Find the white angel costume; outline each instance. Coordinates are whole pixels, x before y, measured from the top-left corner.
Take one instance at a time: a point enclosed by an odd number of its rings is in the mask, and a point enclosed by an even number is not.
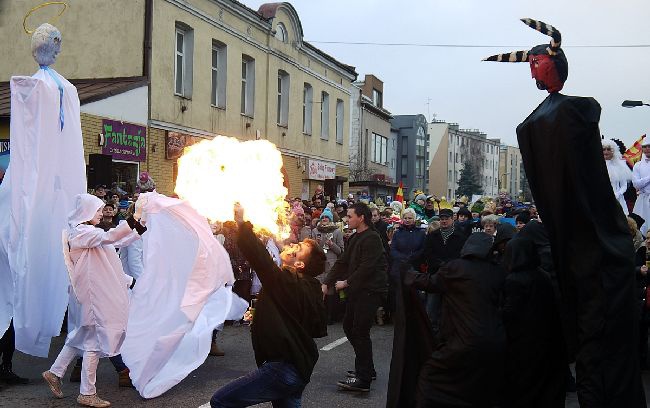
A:
[[[115,248],[128,245],[135,240],[139,239],[139,235],[124,221],[114,228],[108,231],[84,223],[92,219],[100,208],[104,207],[104,202],[95,196],[88,194],[81,194],[76,197],[76,207],[69,217],[69,228],[63,232],[63,252],[70,279],[70,303],[68,311],[68,320],[69,332],[62,350],[50,370],[55,375],[62,379],[69,364],[79,355],[83,355],[81,394],[88,395],[95,394],[95,373],[99,358],[118,354],[124,340],[128,317],[129,300],[127,291],[133,282],[133,278],[125,274]]]
[[[11,137],[10,164],[0,188],[0,335],[6,330],[13,316],[16,335],[15,343],[18,350],[38,357],[47,357],[52,337],[59,335],[68,300],[68,279],[61,250],[61,231],[67,227],[67,216],[74,207],[74,196],[86,192],[85,164],[80,119],[80,107],[76,87],[48,66],[56,55],[50,53],[46,59],[36,58],[42,66],[33,76],[15,76],[10,79],[11,99],[11,116],[10,131]],[[56,45],[60,44],[60,32],[46,23],[34,33],[47,37],[41,42],[33,42],[33,51],[43,44]]]
[[[213,237],[208,221],[186,202],[154,192],[141,194],[136,206],[136,219],[141,212],[141,221],[148,228],[143,237],[144,270],[132,292],[126,339],[121,350],[122,357],[129,369],[132,382],[143,398],[151,398],[161,395],[179,382],[206,360],[210,347],[212,330],[225,320],[240,319],[247,307],[247,302],[232,293],[231,287],[225,284],[235,282],[228,254],[221,244]]]
[[[632,171],[623,159],[618,146],[613,140],[605,139],[602,142],[603,147],[608,147],[612,149],[613,153],[613,158],[605,161],[614,195],[621,206],[626,217],[629,213],[629,212],[626,202],[623,196],[628,187],[628,182],[632,181],[633,177]]]

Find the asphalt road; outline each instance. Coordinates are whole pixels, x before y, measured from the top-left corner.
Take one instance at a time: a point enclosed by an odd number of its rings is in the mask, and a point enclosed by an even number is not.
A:
[[[217,338],[227,355],[223,357],[208,357],[204,364],[171,390],[156,399],[143,400],[135,389],[117,388],[117,376],[108,359],[102,359],[98,369],[97,381],[98,395],[112,402],[114,407],[158,407],[197,408],[207,404],[214,391],[229,381],[254,369],[255,365],[250,339],[249,328],[245,326],[227,327]],[[375,364],[378,376],[369,393],[357,394],[340,391],[334,384],[344,377],[346,370],[353,369],[354,354],[351,345],[346,341],[330,350],[322,350],[310,383],[303,394],[303,407],[384,407],[392,346],[393,326],[373,327],[372,334]],[[63,389],[66,398],[59,400],[54,398],[40,376],[41,372],[47,370],[62,347],[64,337],[57,337],[53,342],[48,359],[31,357],[17,352],[14,358],[14,371],[31,379],[31,384],[20,386],[1,386],[0,391],[0,407],[77,407],[76,398],[79,392],[78,384],[67,382],[67,374]],[[344,337],[340,323],[339,324],[328,327],[329,337],[316,340],[320,349]],[[567,394],[567,407],[578,407],[575,394]],[[646,395],[650,395],[650,376],[644,375]],[[264,404],[259,407],[271,407],[271,404]]]

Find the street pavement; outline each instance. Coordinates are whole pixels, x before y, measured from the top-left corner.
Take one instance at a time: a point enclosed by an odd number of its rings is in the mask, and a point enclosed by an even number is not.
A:
[[[218,340],[227,354],[223,357],[208,357],[204,364],[193,372],[179,384],[160,397],[149,400],[142,399],[135,389],[117,388],[117,375],[108,359],[102,359],[98,368],[97,387],[99,396],[112,402],[114,407],[164,407],[187,408],[209,407],[209,400],[214,391],[231,380],[256,368],[251,344],[249,326],[229,326],[219,335]],[[373,328],[372,333],[374,357],[378,379],[373,382],[370,393],[356,394],[338,390],[336,382],[344,377],[346,371],[354,368],[354,352],[348,341],[340,341],[344,336],[341,324],[328,326],[328,337],[316,339],[319,349],[329,345],[328,350],[322,350],[310,382],[303,395],[303,407],[384,407],[392,348],[393,326],[389,325]],[[63,388],[65,398],[59,400],[54,398],[40,376],[41,372],[47,370],[63,345],[63,336],[53,340],[49,359],[32,357],[17,352],[14,358],[14,371],[31,379],[30,385],[16,386],[1,386],[0,391],[0,407],[77,407],[76,398],[79,392],[79,384],[66,382],[72,367],[68,369]],[[567,407],[578,407],[575,394],[567,394]],[[644,375],[646,395],[650,395],[650,376]],[[260,407],[271,407],[271,404],[261,404]]]

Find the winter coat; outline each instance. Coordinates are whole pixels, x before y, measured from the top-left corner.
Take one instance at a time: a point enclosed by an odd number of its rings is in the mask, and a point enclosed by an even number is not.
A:
[[[340,229],[334,224],[331,223],[326,226],[319,225],[316,229],[312,230],[312,238],[318,242],[319,246],[324,249],[326,257],[326,261],[325,272],[317,277],[320,282],[324,282],[329,272],[338,258],[343,253],[344,245],[343,235]],[[331,236],[333,244],[328,247],[326,251],[325,248],[327,247],[326,242],[328,240],[328,236]]]
[[[432,354],[419,370],[418,390],[423,391],[416,396],[421,406],[470,407],[490,407],[496,405],[503,382],[506,337],[499,308],[499,301],[505,278],[504,270],[490,260],[492,245],[492,238],[482,233],[475,233],[468,238],[461,251],[461,258],[450,261],[435,274],[425,274],[409,271],[405,274],[404,283],[420,290],[441,295],[441,314],[439,322],[439,336]]]
[[[391,241],[390,250],[391,267],[390,272],[391,276],[395,277],[399,276],[400,265],[409,261],[412,256],[422,250],[426,235],[425,230],[422,229],[414,225],[406,227],[408,226],[401,225],[394,233]]]
[[[557,299],[551,280],[547,272],[539,267],[540,262],[534,243],[529,239],[516,237],[508,242],[503,262],[508,272],[504,287],[503,319],[507,335],[506,368],[506,381],[503,393],[503,406],[515,408],[523,407],[538,408],[563,408],[565,404],[565,396],[567,360]]]
[[[387,263],[380,235],[372,227],[362,232],[356,232],[350,237],[342,257],[337,260],[324,283],[331,287],[339,280],[347,280],[349,286],[346,290],[347,295],[352,297],[370,293],[378,293],[383,294],[387,293]]]
[[[461,251],[468,237],[461,232],[455,229],[453,233],[448,238],[444,244],[441,231],[437,230],[427,235],[425,239],[423,247],[420,253],[414,255],[413,262],[416,265],[426,263],[428,273],[433,274],[444,264],[452,260],[460,257]]]

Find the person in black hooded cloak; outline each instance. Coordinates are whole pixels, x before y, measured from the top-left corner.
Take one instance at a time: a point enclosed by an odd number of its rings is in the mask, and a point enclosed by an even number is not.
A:
[[[503,395],[503,406],[507,408],[563,408],[565,404],[565,385],[566,359],[559,311],[556,304],[554,290],[550,277],[540,266],[540,262],[534,243],[526,238],[515,237],[507,243],[503,261],[508,274],[505,280],[502,313],[507,336],[506,361],[506,379]]]
[[[474,233],[467,240],[461,251],[461,258],[449,262],[432,275],[415,272],[411,269],[404,272],[404,285],[431,293],[439,293],[441,297],[440,329],[431,354],[424,359],[413,361],[409,357],[414,357],[425,348],[426,344],[418,344],[414,339],[420,329],[424,326],[422,313],[411,313],[408,317],[418,322],[410,322],[400,333],[396,327],[395,339],[402,339],[402,345],[412,345],[413,349],[395,349],[399,344],[394,344],[387,402],[387,407],[445,408],[450,407],[492,407],[498,402],[503,383],[506,338],[499,308],[500,297],[505,277],[505,271],[491,260],[493,238],[483,233]],[[412,307],[414,301],[412,297],[403,301]],[[411,392],[410,399],[405,391]]]
[[[532,76],[536,81],[538,88],[549,92],[548,96],[517,128],[517,136],[527,178],[539,212],[549,235],[561,298],[562,312],[572,324],[565,334],[567,341],[576,345],[577,392],[580,405],[586,407],[620,407],[633,408],[646,406],[638,359],[638,311],[635,304],[634,252],[623,212],[615,199],[603,158],[599,127],[600,106],[593,98],[570,96],[559,93],[568,77],[568,62],[561,47],[561,35],[557,29],[540,21],[521,19],[530,27],[551,37],[550,44],[538,45],[530,50],[492,56],[484,60],[503,62],[529,62]]]

